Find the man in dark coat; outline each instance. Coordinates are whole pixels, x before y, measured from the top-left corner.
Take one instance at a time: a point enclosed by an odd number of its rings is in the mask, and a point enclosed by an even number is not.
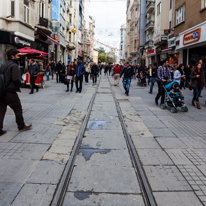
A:
[[[30,59],[29,73],[30,75],[30,82],[32,89],[31,87],[31,92],[28,94],[33,94],[34,90],[35,87],[36,89],[37,93],[38,92],[38,88],[39,89],[37,85],[35,85],[35,82],[37,78],[37,75],[40,71],[40,66],[33,60],[35,59]]]
[[[97,81],[97,77],[99,70],[97,65],[95,64],[97,63],[93,63],[92,70],[91,68],[91,72],[93,79],[93,85],[95,85]]]
[[[61,59],[56,66],[55,73],[56,71],[56,79],[57,83],[60,83],[60,74],[62,71],[62,66],[61,62],[62,64]]]
[[[14,112],[16,118],[16,122],[18,126],[18,129],[21,131],[29,130],[32,126],[33,125],[25,125],[23,115],[22,106],[19,98],[17,92],[20,92],[21,81],[20,74],[20,70],[17,63],[18,63],[19,58],[18,51],[14,49],[10,49],[7,53],[7,55],[8,61],[7,61],[2,65],[0,69],[0,73],[2,73],[5,71],[4,75],[5,81],[5,93],[4,95],[0,97],[0,136],[1,136],[7,132],[3,130],[3,122],[7,108],[8,105]]]

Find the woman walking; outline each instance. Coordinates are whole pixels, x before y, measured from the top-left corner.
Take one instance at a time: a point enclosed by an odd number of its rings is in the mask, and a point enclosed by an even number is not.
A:
[[[194,90],[194,96],[192,101],[192,105],[195,106],[195,100],[196,102],[197,109],[201,109],[199,101],[199,95],[202,89],[205,89],[205,78],[203,69],[201,64],[199,63],[197,63],[195,68],[191,72],[191,73],[190,77],[192,82],[191,85]]]
[[[159,81],[157,79],[157,68],[158,70],[157,65],[156,63],[153,63],[153,66],[154,67],[150,66],[149,74],[151,79],[150,92],[148,93],[152,94],[153,93],[153,89],[155,82]]]
[[[175,71],[174,76],[174,81],[178,82],[180,86],[180,88],[181,90],[184,85],[185,76],[184,73],[184,65],[182,64],[180,64],[179,68]]]
[[[91,68],[88,62],[86,62],[85,67],[85,72],[86,70],[85,75],[85,84],[88,84],[89,81],[89,77],[88,79],[90,72],[91,74]]]
[[[187,88],[189,81],[190,83],[190,79],[191,69],[190,65],[187,65],[187,67],[185,69],[186,81],[186,85],[185,85]]]
[[[50,67],[49,62],[46,67],[46,73],[47,81],[49,81],[50,69]]]
[[[70,64],[68,64],[66,73],[65,78],[67,82],[66,81],[67,85],[67,89],[66,92],[69,92],[69,85],[71,81],[71,90],[70,90],[72,93],[74,81],[75,70],[75,66],[73,62]]]

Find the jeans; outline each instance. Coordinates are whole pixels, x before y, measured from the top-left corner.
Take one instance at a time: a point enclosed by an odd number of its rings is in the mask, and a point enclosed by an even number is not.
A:
[[[31,91],[33,93],[35,87],[38,91],[38,87],[39,86],[35,85],[35,82],[37,78],[37,76],[31,76],[30,79],[30,83],[32,88]]]
[[[88,83],[88,79],[89,73],[87,71],[85,74],[85,82]]]
[[[158,93],[156,97],[156,101],[158,101],[161,96],[161,104],[164,104],[165,96],[165,91],[163,85],[164,83],[164,85],[166,84],[161,81],[158,81]]]
[[[82,75],[78,77],[76,76],[75,82],[77,91],[81,92],[82,90],[82,89],[83,75]],[[80,82],[80,86],[78,86],[78,82]]]
[[[55,70],[53,68],[52,73],[52,79],[53,81],[53,77],[55,73]]]
[[[46,71],[46,76],[48,81],[49,79],[49,73],[50,75],[49,71]]]
[[[193,100],[194,100],[198,102],[199,102],[199,96],[201,92],[201,87],[196,87],[198,88],[194,89],[194,95]]]
[[[129,94],[129,91],[131,80],[130,78],[124,78],[123,82],[123,86],[125,90],[126,94]]]
[[[157,78],[155,78],[151,77],[151,82],[150,89],[150,93],[153,93],[153,87],[155,83],[156,81],[157,83]]]
[[[93,75],[93,84],[97,82],[97,75]]]
[[[20,100],[17,94],[18,93],[6,92],[4,96],[0,98],[0,131],[2,131],[3,127],[3,122],[7,108],[7,105],[14,111],[16,119],[16,124],[17,122],[18,128],[19,130],[23,129],[25,125],[23,116],[22,107]]]
[[[59,83],[60,83],[60,73],[57,72],[56,75],[56,82]]]

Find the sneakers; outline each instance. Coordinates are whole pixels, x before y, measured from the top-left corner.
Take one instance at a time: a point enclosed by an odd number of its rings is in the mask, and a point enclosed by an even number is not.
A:
[[[26,125],[21,129],[18,131],[22,132],[28,130],[30,130],[32,126],[32,124],[28,125]]]
[[[1,132],[0,130],[0,136],[1,136],[7,133],[7,132],[2,130]]]
[[[151,94],[153,93],[149,92],[147,93]]]
[[[79,93],[79,91],[76,91],[76,93]]]

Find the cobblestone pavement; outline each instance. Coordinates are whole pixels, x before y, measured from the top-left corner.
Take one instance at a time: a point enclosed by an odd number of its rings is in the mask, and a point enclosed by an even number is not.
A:
[[[201,92],[203,97],[200,101],[202,109],[198,110],[191,105],[192,96],[192,92],[187,89],[183,91],[185,95],[185,101],[189,109],[188,113],[182,113],[179,109],[177,114],[171,113],[169,108],[162,110],[157,106],[155,104],[154,100],[157,93],[157,86],[155,86],[153,95],[148,93],[150,87],[141,87],[137,86],[137,80],[132,80],[131,88],[129,97],[123,96],[124,90],[121,83],[119,87],[114,87],[115,92],[122,110],[129,132],[132,137],[134,143],[140,159],[142,163],[155,198],[158,205],[163,206],[202,205],[206,205],[206,141],[205,143],[206,135],[206,109],[205,105],[206,97],[206,91]]]
[[[25,122],[34,124],[32,130],[20,133],[17,128],[12,110],[8,108],[3,127],[8,133],[0,138],[0,206],[14,205],[19,206],[45,206],[50,205],[60,179],[71,152],[91,99],[95,89],[91,84],[83,86],[83,92],[79,94],[65,92],[65,85],[56,83],[55,80],[46,82],[46,87],[33,95],[29,95],[30,89],[22,89],[20,96],[24,112]],[[136,86],[137,80],[133,80],[129,97],[125,96],[121,82],[119,87],[113,87],[124,117],[125,122],[145,171],[158,206],[193,206],[206,205],[206,120],[206,109],[205,105],[206,97],[206,90],[202,94],[204,98],[199,99],[203,110],[198,110],[191,106],[192,92],[185,90],[186,102],[189,109],[188,113],[183,113],[179,110],[177,114],[172,114],[169,109],[162,110],[154,104],[154,99],[157,92],[157,87],[154,88],[154,94],[148,94],[149,87],[144,88]],[[144,205],[132,165],[127,151],[127,147],[117,115],[112,95],[105,77],[100,85],[82,145],[76,160],[74,170],[65,200],[64,205],[80,205],[88,206],[95,205],[102,206],[117,205],[127,206]],[[93,154],[89,150],[88,145],[96,150]],[[103,129],[98,129],[98,125],[102,125]],[[96,126],[93,122],[99,122]]]

